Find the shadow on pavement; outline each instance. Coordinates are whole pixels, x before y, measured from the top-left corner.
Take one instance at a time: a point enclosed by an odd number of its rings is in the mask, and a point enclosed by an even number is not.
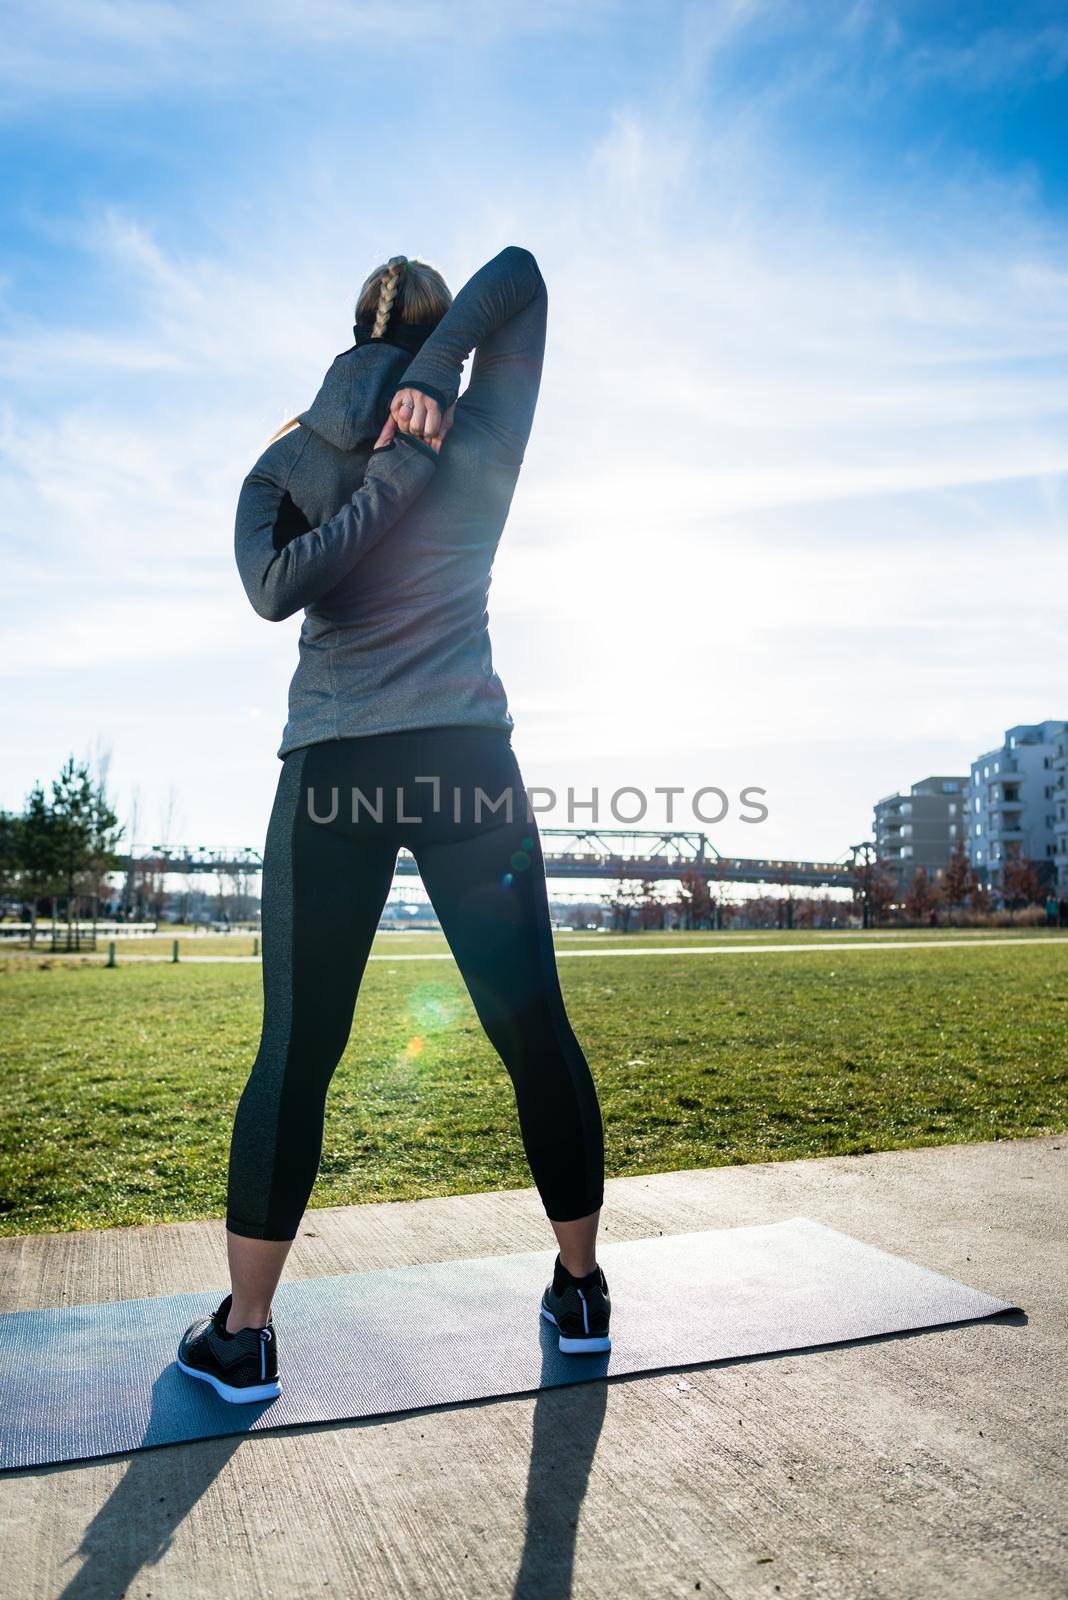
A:
[[[543,1320],[540,1325],[543,1382],[566,1369],[583,1371],[587,1380],[569,1386],[539,1389],[533,1410],[532,1443],[525,1501],[524,1547],[512,1590],[512,1600],[565,1600],[572,1590],[578,1522],[606,1410],[608,1385],[588,1378],[607,1372],[608,1356],[560,1356],[557,1330]]]
[[[153,1384],[152,1412],[146,1428],[142,1448],[129,1457],[123,1477],[86,1527],[76,1555],[83,1558],[83,1566],[59,1593],[58,1600],[120,1600],[144,1565],[155,1565],[169,1549],[173,1533],[221,1472],[245,1439],[245,1434],[198,1440],[194,1449],[178,1444],[170,1447],[167,1473],[161,1473],[157,1450],[152,1449],[162,1418],[172,1411],[174,1385],[194,1382],[170,1365]],[[249,1423],[267,1409],[266,1404],[235,1408],[219,1398],[218,1406],[247,1413]]]

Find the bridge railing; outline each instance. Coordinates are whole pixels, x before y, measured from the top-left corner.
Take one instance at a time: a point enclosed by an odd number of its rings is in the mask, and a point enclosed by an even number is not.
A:
[[[641,877],[677,879],[690,870],[711,881],[749,882],[788,887],[851,887],[851,867],[839,862],[775,858],[746,858],[721,855],[703,832],[688,831],[617,829],[545,828],[540,831],[549,875],[632,878]],[[261,854],[250,847],[150,847],[134,850],[124,863],[124,870],[165,875],[215,874],[221,877],[260,873],[262,866]],[[418,871],[411,853],[402,850],[397,871],[408,877]]]

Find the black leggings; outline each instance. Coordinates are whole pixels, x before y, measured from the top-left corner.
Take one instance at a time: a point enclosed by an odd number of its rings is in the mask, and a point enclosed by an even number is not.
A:
[[[449,727],[335,740],[293,751],[283,762],[265,849],[262,894],[264,1014],[260,1048],[237,1110],[230,1156],[227,1227],[237,1235],[272,1240],[293,1239],[319,1171],[327,1087],[348,1041],[358,989],[402,844],[411,850],[483,1026],[513,1080],[524,1149],[548,1218],[565,1222],[589,1214],[602,1204],[604,1153],[600,1108],[590,1070],[566,1016],[557,976],[540,843],[508,734],[491,729]]]

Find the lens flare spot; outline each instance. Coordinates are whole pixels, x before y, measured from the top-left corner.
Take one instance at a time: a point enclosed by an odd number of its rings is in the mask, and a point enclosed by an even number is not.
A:
[[[534,842],[532,837],[528,836],[521,839],[521,847],[524,851],[531,852],[534,846]]]
[[[526,870],[531,865],[531,857],[526,851],[521,850],[516,852],[512,855],[510,864],[517,873]]]
[[[505,873],[501,879],[501,884],[502,888],[507,889],[511,887],[514,881],[513,875],[510,873]]]
[[[408,1058],[411,1059],[418,1057],[422,1052],[425,1046],[424,1040],[418,1036],[414,1036],[408,1043],[405,1053]]]
[[[438,984],[422,984],[414,989],[408,999],[408,1010],[412,1020],[421,1035],[440,1031],[451,1026],[457,1016],[459,1005],[455,995],[446,986]]]

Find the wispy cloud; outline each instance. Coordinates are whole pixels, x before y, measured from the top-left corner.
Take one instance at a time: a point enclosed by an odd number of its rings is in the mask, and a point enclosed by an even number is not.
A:
[[[397,61],[401,51],[453,44],[490,47],[504,38],[589,32],[618,8],[609,0],[585,0],[580,7],[563,0],[543,0],[537,5],[501,5],[492,0],[454,0],[446,6],[434,0],[414,0],[385,12],[379,4],[345,0],[304,0],[300,5],[232,0],[221,6],[208,0],[15,0],[5,8],[5,49],[0,58],[0,111],[16,112],[60,97],[148,99],[161,92],[210,92],[239,87],[244,94],[258,79],[283,85],[297,64],[323,54],[336,66],[341,51],[357,80],[364,60]]]
[[[986,90],[1002,84],[1047,83],[1058,81],[1068,70],[1068,24],[1062,23],[1023,29],[1018,25],[989,27],[970,38],[917,44],[906,53],[905,70],[913,82],[947,85],[958,91]]]

